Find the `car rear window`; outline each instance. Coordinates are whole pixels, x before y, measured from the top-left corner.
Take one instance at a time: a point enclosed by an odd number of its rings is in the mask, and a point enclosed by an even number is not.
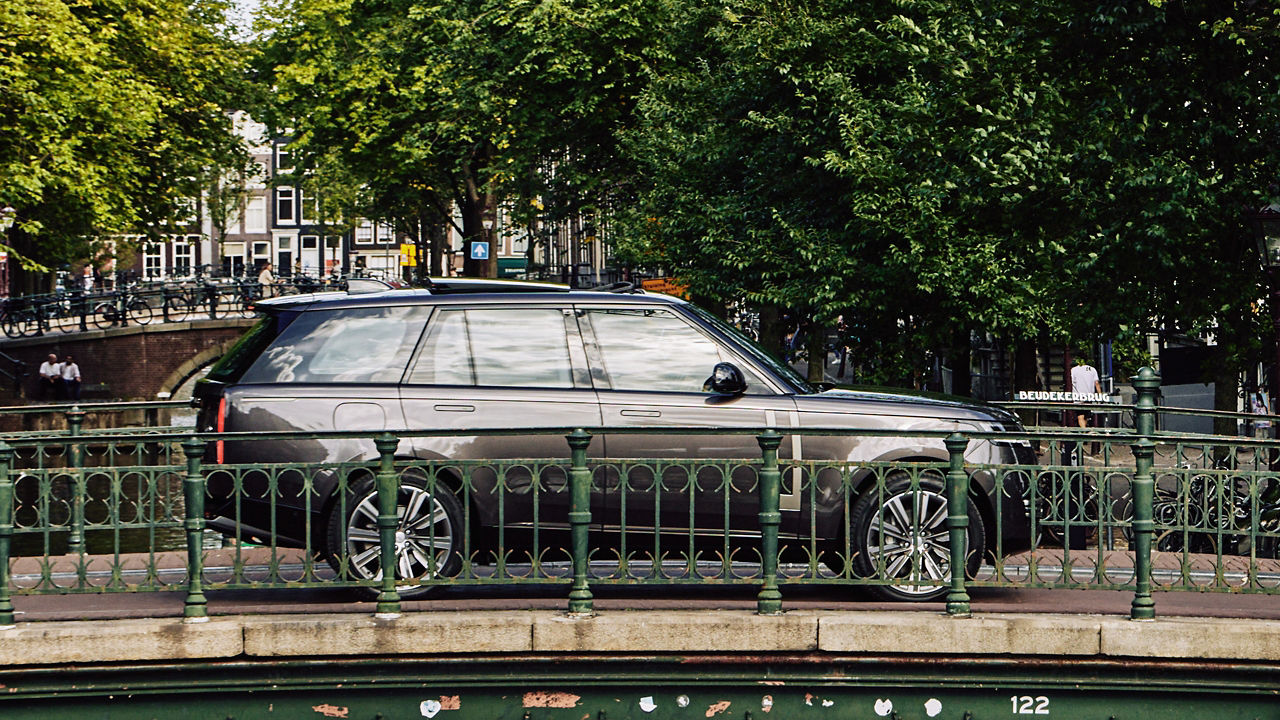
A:
[[[430,312],[430,306],[415,305],[331,310],[315,310],[302,313],[252,364],[241,379],[245,383],[396,383],[400,380]]]
[[[214,365],[206,376],[208,379],[224,383],[233,383],[237,381],[270,343],[276,338],[282,325],[286,325],[288,321],[282,321],[277,315],[268,315],[263,317],[232,346]]]

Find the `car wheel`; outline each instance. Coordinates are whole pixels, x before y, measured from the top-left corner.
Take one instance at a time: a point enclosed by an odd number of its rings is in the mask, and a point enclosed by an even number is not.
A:
[[[857,498],[851,511],[850,532],[854,571],[861,577],[894,580],[894,584],[869,586],[873,592],[883,598],[896,601],[925,601],[939,598],[947,593],[951,578],[949,533],[946,526],[947,502],[942,479],[936,475],[921,477],[917,487],[913,488],[911,478],[904,472],[894,472],[886,478],[883,493],[872,487]],[[971,500],[968,507],[969,525],[966,550],[968,576],[976,574],[985,544],[985,527],[977,508]]]
[[[455,575],[461,567],[464,527],[462,506],[452,491],[439,481],[432,483],[420,469],[409,468],[400,475],[396,501],[396,578],[430,579]],[[329,562],[334,569],[352,579],[381,581],[382,573],[376,485],[373,478],[367,477],[352,483],[345,502],[334,502],[328,516],[326,549]],[[421,596],[435,589],[430,585],[407,584],[396,588],[403,599]],[[377,595],[380,587],[365,588],[370,594]]]

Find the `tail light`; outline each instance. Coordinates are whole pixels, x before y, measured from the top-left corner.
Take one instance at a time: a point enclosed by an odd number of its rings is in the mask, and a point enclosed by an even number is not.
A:
[[[226,397],[224,395],[219,398],[216,420],[216,432],[221,433],[225,432],[226,410]],[[215,454],[216,462],[220,464],[224,463],[224,441],[219,440],[215,442]]]

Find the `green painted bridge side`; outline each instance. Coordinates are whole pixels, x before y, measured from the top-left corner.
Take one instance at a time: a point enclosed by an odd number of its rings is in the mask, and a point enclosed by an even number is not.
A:
[[[0,711],[7,718],[46,717],[75,713],[97,718],[441,717],[445,720],[564,718],[984,718],[1038,715],[1073,718],[1274,717],[1280,698],[1280,622],[1166,617],[1149,623],[1101,616],[988,614],[956,619],[929,612],[792,612],[768,616],[745,611],[625,611],[584,617],[555,612],[418,612],[383,621],[364,614],[217,618],[197,624],[174,619],[30,623],[3,632],[0,659],[5,665]]]

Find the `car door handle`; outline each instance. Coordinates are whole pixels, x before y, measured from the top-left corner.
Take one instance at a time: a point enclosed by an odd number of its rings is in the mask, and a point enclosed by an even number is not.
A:
[[[623,409],[619,413],[624,416],[639,417],[661,417],[661,412],[656,410],[637,410]]]
[[[434,406],[434,410],[442,412],[475,412],[475,407],[471,405],[438,404]]]

